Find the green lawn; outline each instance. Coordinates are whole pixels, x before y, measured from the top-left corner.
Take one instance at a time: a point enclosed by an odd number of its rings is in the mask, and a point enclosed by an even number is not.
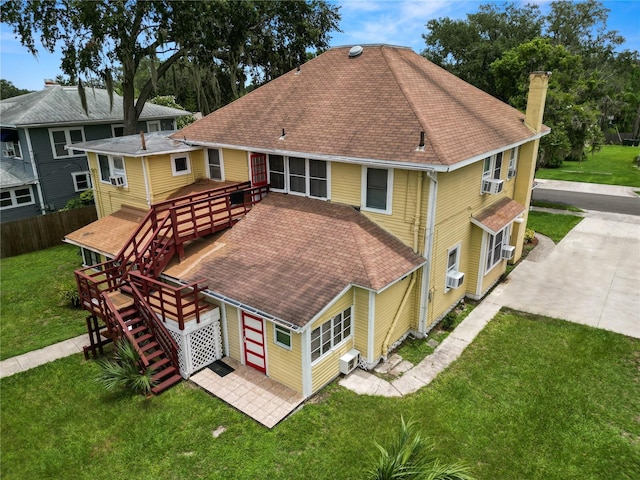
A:
[[[587,154],[587,160],[583,162],[564,162],[560,168],[542,168],[536,171],[536,178],[543,179],[561,180],[592,183],[640,187],[640,169],[632,162],[640,153],[640,148],[627,146],[607,145],[595,154]]]
[[[134,478],[139,479],[360,479],[378,453],[372,442],[387,442],[398,428],[400,416],[417,421],[423,433],[435,440],[436,454],[444,462],[460,461],[470,465],[477,479],[578,480],[640,479],[640,340],[561,321],[502,311],[452,366],[427,387],[410,396],[399,399],[359,396],[334,383],[271,431],[186,382],[151,400],[106,394],[93,379],[97,372],[96,364],[76,355],[0,380],[2,454],[1,477],[6,480],[31,478],[92,479]],[[217,439],[211,433],[221,425],[228,429]]]
[[[87,312],[62,305],[58,298],[57,289],[60,282],[73,282],[73,271],[82,265],[77,246],[62,245],[44,250],[21,255],[0,260],[0,303],[1,309],[0,332],[0,359],[4,359],[58,342],[86,332],[85,319]]]
[[[527,228],[532,229],[536,232],[546,236],[552,239],[556,243],[560,242],[565,235],[581,221],[583,217],[573,215],[552,213],[537,211],[530,211],[528,215]]]

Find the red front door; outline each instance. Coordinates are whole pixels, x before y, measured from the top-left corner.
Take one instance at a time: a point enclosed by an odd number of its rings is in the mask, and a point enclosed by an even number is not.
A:
[[[266,154],[251,154],[250,158],[251,164],[251,178],[252,186],[262,186],[267,185],[267,158]]]
[[[266,355],[264,337],[264,321],[261,319],[245,312],[242,313],[243,331],[244,355],[246,365],[250,366],[266,374]]]

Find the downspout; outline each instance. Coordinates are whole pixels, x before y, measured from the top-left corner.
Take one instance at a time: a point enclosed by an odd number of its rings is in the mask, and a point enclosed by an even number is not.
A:
[[[148,165],[147,156],[143,156],[142,159],[142,164],[143,176],[146,194],[146,202],[149,208],[150,208],[151,204],[151,195],[150,188],[147,170],[148,172]]]
[[[432,262],[433,236],[434,238],[437,191],[438,184],[436,172],[427,172],[427,175],[431,181],[429,195],[428,209],[424,256],[427,260],[427,263],[423,270],[423,277],[420,308],[420,312],[419,333],[426,334],[426,327],[430,289],[430,278]]]
[[[43,215],[47,214],[46,213],[45,201],[40,181],[40,177],[36,162],[35,161],[29,129],[24,127],[25,134],[28,150],[30,160],[33,172],[36,178],[36,188],[39,196],[41,213]]]
[[[382,345],[382,354],[385,359],[387,358],[391,336],[397,324],[407,302],[410,294],[416,281],[417,275],[417,271],[411,274],[411,279],[396,313],[393,319],[390,327]],[[420,218],[422,198],[423,176],[423,172],[419,170],[417,180],[417,188],[416,205],[414,217],[413,232],[413,248],[414,252],[418,253]]]

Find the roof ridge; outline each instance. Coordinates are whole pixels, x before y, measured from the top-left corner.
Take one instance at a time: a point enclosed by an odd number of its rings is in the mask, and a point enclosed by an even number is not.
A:
[[[390,66],[387,55],[385,52],[386,48],[381,48],[382,55],[398,86],[408,104],[415,116],[417,121],[421,126],[425,134],[425,141],[427,141],[435,153],[437,158],[441,161],[445,157],[442,152],[439,146],[435,144],[431,141],[431,135],[427,134],[432,130],[428,126],[428,124],[410,100],[411,97],[408,94],[404,86],[403,82],[400,81],[395,69]],[[427,58],[422,57],[427,61]],[[413,50],[409,49],[414,53]]]

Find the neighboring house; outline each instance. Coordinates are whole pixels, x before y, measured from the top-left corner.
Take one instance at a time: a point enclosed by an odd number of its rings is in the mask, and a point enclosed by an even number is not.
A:
[[[123,117],[122,98],[114,93],[111,109],[108,91],[88,88],[86,92],[88,114],[82,107],[77,88],[49,84],[44,90],[10,98],[0,101],[1,153],[0,168],[3,172],[10,171],[27,182],[19,185],[4,181],[4,172],[0,186],[1,203],[0,216],[2,221],[16,220],[58,210],[64,207],[67,201],[79,195],[82,191],[92,188],[85,152],[65,148],[70,144],[104,138],[121,136],[123,132]],[[175,130],[175,119],[189,112],[147,103],[141,114],[138,129],[147,132],[163,130]]]
[[[459,79],[406,48],[380,45],[332,49],[167,138],[157,135],[82,143],[76,147],[88,153],[100,220],[67,236],[66,241],[82,247],[86,266],[105,259],[114,260],[76,272],[84,307],[106,320],[112,334],[131,337],[146,356],[148,337],[138,341],[132,330],[146,336],[151,329],[174,340],[155,341],[148,351],[160,358],[158,343],[177,351],[181,375],[186,377],[222,356],[229,356],[308,397],[339,375],[357,366],[370,370],[409,334],[423,336],[465,296],[479,300],[504,274],[507,262],[520,259],[539,139],[550,131],[541,123],[549,74],[532,74],[526,115]],[[106,178],[116,173],[123,176],[116,187]],[[174,305],[189,303],[183,316]],[[115,161],[124,166],[121,172],[112,171]],[[165,321],[157,323],[149,305]],[[137,327],[141,317],[148,318],[146,327]]]

